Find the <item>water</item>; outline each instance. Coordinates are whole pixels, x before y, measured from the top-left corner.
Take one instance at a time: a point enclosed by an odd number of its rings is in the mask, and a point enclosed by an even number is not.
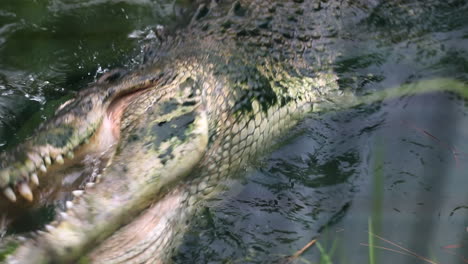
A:
[[[329,256],[336,263],[369,263],[369,220],[373,223],[373,233],[404,248],[399,248],[374,236],[374,244],[388,249],[374,249],[378,263],[425,263],[421,259],[404,253],[406,249],[438,263],[463,263],[467,250],[467,218],[468,116],[465,101],[453,94],[441,93],[404,97],[342,111],[313,116],[300,124],[278,149],[246,168],[246,177],[235,179],[232,187],[218,199],[209,202],[195,220],[175,258],[177,263],[271,263],[293,254],[317,236],[325,255],[316,244],[298,258],[297,263],[326,263],[324,256]],[[84,87],[108,69],[119,67],[132,67],[140,62],[142,46],[150,41],[157,26],[176,27],[186,23],[187,14],[193,12],[194,4],[189,1],[60,1],[3,1],[0,7],[0,145],[5,149],[28,135],[34,126],[47,117],[56,104]],[[362,94],[428,78],[443,77],[468,81],[468,7],[465,1],[426,1],[422,3],[401,1],[397,4],[384,4],[373,10],[370,17],[356,26],[355,32],[341,44],[343,54],[335,68],[340,77],[340,84]]]
[[[1,118],[0,135],[0,145],[13,145],[30,132],[32,127],[45,118],[54,106],[48,106],[54,101],[70,95],[86,86],[107,70],[119,67],[130,67],[141,62],[140,49],[153,38],[153,32],[161,25],[172,28],[185,23],[185,14],[192,7],[185,1],[181,1],[177,5],[171,1],[104,1],[100,0],[80,1],[36,1],[24,2],[7,0],[0,3],[0,114]],[[28,128],[21,130],[22,124],[28,120]]]

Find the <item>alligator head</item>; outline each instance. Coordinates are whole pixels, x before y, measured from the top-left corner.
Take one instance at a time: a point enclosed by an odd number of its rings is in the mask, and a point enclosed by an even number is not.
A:
[[[99,263],[157,262],[166,260],[186,225],[189,217],[203,201],[217,191],[228,176],[236,174],[240,167],[273,144],[272,142],[323,102],[330,102],[343,94],[337,84],[335,75],[324,65],[314,65],[330,60],[335,52],[305,52],[303,43],[296,43],[290,34],[290,27],[310,33],[305,26],[312,23],[313,17],[305,16],[302,22],[287,19],[301,9],[315,12],[315,4],[301,1],[236,1],[231,5],[222,4],[200,7],[190,27],[180,32],[159,49],[164,51],[141,68],[127,72],[113,71],[58,109],[56,115],[39,127],[36,133],[12,151],[5,153],[0,172],[0,187],[6,199],[0,202],[6,212],[20,204],[37,205],[54,198],[69,170],[89,159],[98,161],[95,173],[78,182],[79,189],[72,191],[75,199],[66,202],[67,208],[44,232],[22,244],[11,258],[11,262],[30,263],[58,262],[69,263],[86,256],[89,261]],[[328,19],[319,21],[328,27],[336,22],[336,5],[330,2],[329,7],[322,6],[320,15]],[[326,36],[309,42],[316,46],[327,41]],[[310,39],[297,36],[304,43]]]

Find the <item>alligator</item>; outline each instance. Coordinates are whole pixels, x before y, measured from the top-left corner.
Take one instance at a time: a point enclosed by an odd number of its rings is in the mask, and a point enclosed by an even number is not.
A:
[[[187,27],[179,30],[146,50],[143,65],[131,70],[116,69],[105,74],[97,81],[58,108],[55,114],[37,129],[33,135],[15,148],[3,154],[0,172],[0,187],[4,196],[0,202],[0,208],[7,213],[42,204],[51,199],[57,198],[65,172],[91,160],[97,161],[89,175],[81,178],[62,212],[45,229],[26,241],[11,240],[5,248],[8,263],[167,263],[189,225],[190,219],[207,199],[222,192],[223,184],[228,178],[238,174],[245,164],[267,151],[303,118],[313,112],[350,107],[400,95],[428,91],[448,90],[466,96],[466,85],[453,80],[429,80],[357,98],[340,86],[332,65],[340,54],[340,47],[335,40],[353,33],[352,25],[365,18],[365,13],[356,17],[356,12],[372,9],[378,5],[377,1],[240,0],[236,1],[213,1],[201,4]]]

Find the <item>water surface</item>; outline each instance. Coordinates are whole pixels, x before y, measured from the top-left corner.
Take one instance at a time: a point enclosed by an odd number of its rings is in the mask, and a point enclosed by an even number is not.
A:
[[[456,95],[447,93],[433,93],[424,95],[408,96],[337,112],[314,115],[302,122],[278,148],[245,168],[246,176],[234,179],[231,189],[208,204],[196,218],[182,245],[174,258],[176,263],[271,263],[293,254],[314,238],[321,243],[302,254],[297,263],[326,263],[325,256],[331,257],[333,263],[369,263],[369,222],[373,223],[373,233],[438,263],[463,263],[467,255],[468,197],[466,190],[468,161],[468,122],[466,101]],[[3,1],[0,5],[0,147],[5,149],[27,136],[38,123],[47,118],[59,102],[85,87],[107,70],[118,67],[133,67],[141,62],[142,46],[155,40],[154,32],[161,26],[172,28],[184,25],[195,4],[191,1],[116,1],[96,0],[92,1],[50,0],[46,1]],[[372,14],[359,22],[350,36],[338,43],[343,55],[333,64],[341,85],[361,95],[415,81],[439,77],[451,78],[466,82],[468,78],[468,5],[463,1],[400,1],[396,3],[385,3],[372,10],[356,10],[356,14],[367,12]],[[425,263],[413,255],[403,254],[404,250],[375,237],[375,245],[396,250],[375,249],[377,263]]]

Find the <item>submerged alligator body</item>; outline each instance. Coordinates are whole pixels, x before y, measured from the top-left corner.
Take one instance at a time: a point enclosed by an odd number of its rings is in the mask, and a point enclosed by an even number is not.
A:
[[[53,198],[65,171],[89,159],[98,161],[96,168],[73,193],[74,199],[66,203],[68,208],[43,232],[18,246],[7,259],[11,263],[71,263],[79,260],[94,263],[166,263],[189,223],[189,219],[206,199],[219,192],[224,181],[263,151],[308,113],[339,104],[354,105],[361,101],[352,101],[338,85],[337,78],[330,66],[341,50],[335,40],[352,34],[352,25],[365,17],[354,15],[377,6],[373,1],[308,1],[242,0],[233,2],[214,1],[201,5],[188,27],[167,38],[163,43],[149,50],[143,66],[128,72],[121,70],[112,71],[58,109],[54,117],[41,126],[33,136],[14,150],[4,154],[3,166],[0,172],[0,186],[5,197],[0,204],[4,211],[23,204],[39,204]],[[381,100],[377,95],[369,100]]]

